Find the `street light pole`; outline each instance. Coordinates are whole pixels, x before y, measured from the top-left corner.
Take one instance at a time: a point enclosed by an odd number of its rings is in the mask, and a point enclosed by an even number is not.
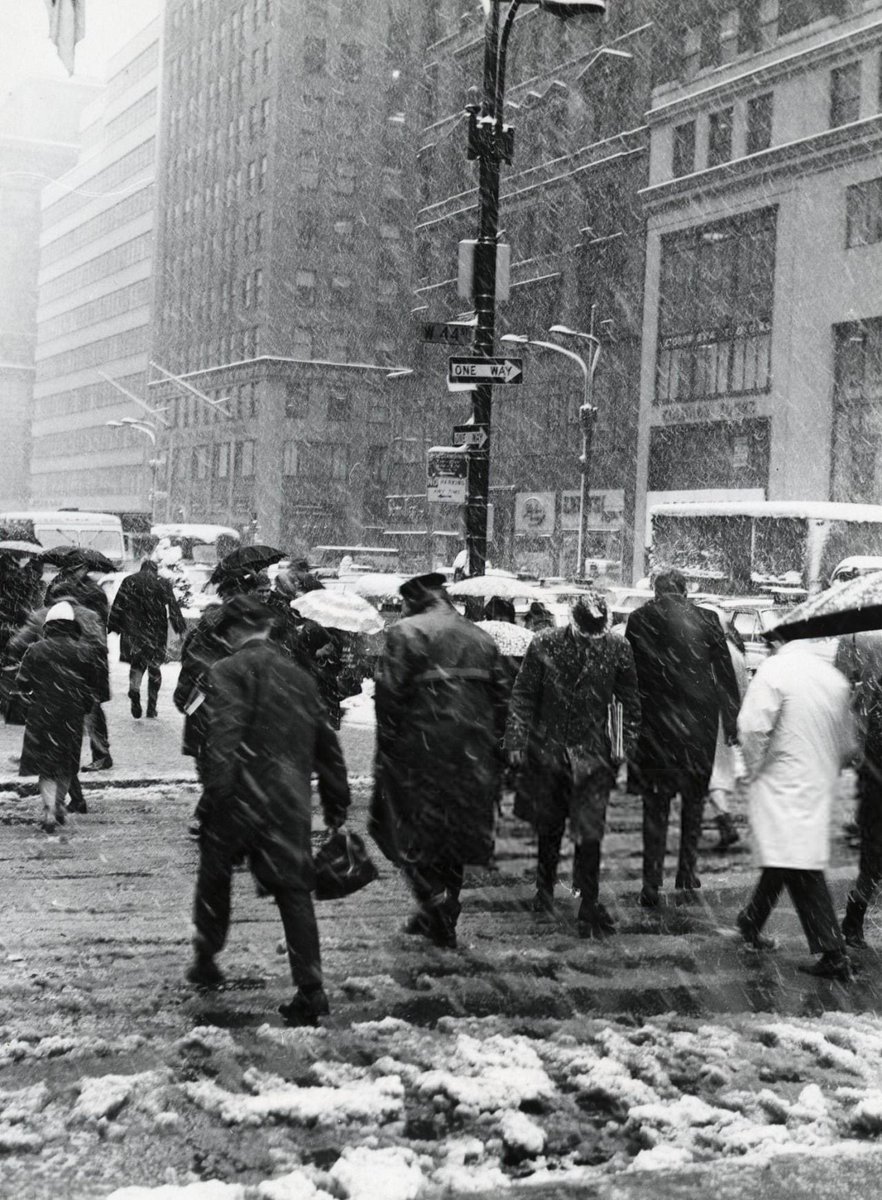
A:
[[[146,419],[122,418],[122,419],[105,421],[106,426],[116,428],[133,429],[149,438],[154,448],[156,447],[157,437],[155,428],[150,425]],[[151,523],[155,520],[157,471],[163,460],[152,456],[148,461],[151,471],[151,487],[150,491]]]
[[[501,161],[512,161],[513,135],[503,125],[503,114],[507,47],[516,14],[523,3],[533,5],[561,18],[604,13],[606,0],[510,0],[500,35],[500,7],[504,0],[484,0],[485,12],[483,76],[481,103],[469,105],[469,157],[479,161],[478,232],[473,265],[473,299],[477,319],[474,346],[475,356],[492,358],[495,347],[496,269]],[[472,422],[484,428],[486,436],[482,446],[469,448],[466,511],[466,535],[470,576],[485,574],[487,554],[487,524],[489,497],[492,384],[480,384],[472,391]]]

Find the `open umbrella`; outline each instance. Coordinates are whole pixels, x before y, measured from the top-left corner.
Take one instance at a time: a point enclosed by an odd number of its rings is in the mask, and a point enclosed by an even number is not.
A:
[[[116,571],[116,565],[108,558],[93,548],[73,546],[56,546],[41,552],[38,556],[43,562],[60,567],[65,570],[71,570],[83,565],[90,571],[109,573]]]
[[[377,634],[385,628],[385,623],[377,610],[365,599],[350,592],[325,589],[310,592],[296,598],[291,604],[292,609],[304,618],[312,620],[325,627],[360,634]]]
[[[882,628],[882,572],[874,572],[834,586],[791,609],[772,627],[786,640],[791,640],[842,635]]]
[[[282,551],[266,545],[252,545],[238,548],[227,555],[217,563],[208,582],[216,584],[225,578],[250,573],[256,573],[280,561],[286,554]]]
[[[42,554],[42,548],[39,542],[34,542],[15,540],[0,541],[0,552],[3,552],[16,555],[28,555],[35,556]]]
[[[473,577],[451,585],[447,589],[450,596],[456,598],[479,597],[488,600],[494,596],[509,599],[518,599],[541,600],[546,595],[536,585],[508,576],[494,574]]]
[[[405,577],[399,574],[387,573],[367,573],[356,580],[347,590],[376,604],[401,603],[401,598],[398,590],[405,581]]]
[[[503,655],[521,658],[525,653],[534,636],[533,632],[523,627],[504,621],[489,620],[476,622],[476,628],[482,629],[492,637],[498,648]]]

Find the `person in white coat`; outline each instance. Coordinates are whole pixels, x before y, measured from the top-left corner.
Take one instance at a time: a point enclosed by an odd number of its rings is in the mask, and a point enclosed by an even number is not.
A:
[[[816,963],[801,969],[811,974],[843,980],[851,978],[850,964],[823,871],[829,860],[831,811],[840,770],[854,756],[857,747],[845,676],[799,641],[784,644],[771,633],[772,655],[762,664],[748,688],[738,720],[739,737],[749,780],[749,814],[761,875],[747,906],[738,914],[737,927],[745,941],[756,948],[769,948],[774,944],[760,934],[783,889],[787,889],[799,917],[812,954],[821,954]]]

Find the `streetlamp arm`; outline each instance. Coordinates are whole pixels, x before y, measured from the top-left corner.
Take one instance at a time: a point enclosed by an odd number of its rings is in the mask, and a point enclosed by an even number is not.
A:
[[[561,354],[579,365],[587,385],[589,381],[589,367],[585,360],[578,354],[554,343],[547,342],[542,340],[529,339],[525,344],[538,347]]]

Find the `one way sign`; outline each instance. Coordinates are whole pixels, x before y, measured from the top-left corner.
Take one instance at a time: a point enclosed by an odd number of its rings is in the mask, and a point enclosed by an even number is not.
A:
[[[492,358],[470,357],[468,358],[449,358],[448,363],[448,387],[450,391],[463,390],[471,390],[481,384],[521,384],[523,377],[523,360],[519,358]]]

